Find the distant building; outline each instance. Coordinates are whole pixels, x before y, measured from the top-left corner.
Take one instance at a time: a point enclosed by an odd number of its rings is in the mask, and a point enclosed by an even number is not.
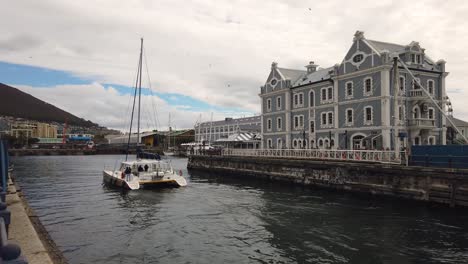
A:
[[[195,142],[209,142],[213,143],[219,140],[227,139],[230,136],[242,132],[261,133],[261,116],[252,116],[254,117],[236,118],[237,119],[229,118],[225,118],[224,120],[209,122],[205,122],[198,124],[194,127],[195,133]]]
[[[158,147],[168,148],[169,147],[176,147],[180,145],[180,144],[192,142],[194,141],[194,129],[185,129],[181,130],[159,131],[142,136],[142,142],[145,146]]]
[[[34,121],[15,121],[10,124],[10,135],[11,135],[17,138],[21,137],[28,138],[57,138],[57,126],[45,123],[38,122]]]
[[[397,55],[426,89],[430,95],[445,111],[447,102],[445,79],[448,74],[445,70],[446,61],[442,60],[434,61],[426,53],[425,49],[415,42],[403,45],[367,39],[362,31],[356,31],[351,46],[340,63],[320,70],[317,64],[311,62],[302,70],[280,68],[276,62],[272,63],[270,73],[260,91],[261,104],[262,142],[263,148],[304,148],[359,149],[391,149],[394,145],[393,129],[398,126],[400,146],[446,144],[446,119],[405,69],[400,66],[398,80],[398,109],[394,112],[393,65],[393,55]],[[393,119],[396,111],[397,120]]]
[[[452,121],[461,133],[461,134],[457,133],[455,129],[454,130],[450,122],[447,122],[447,127],[449,128],[447,134],[447,139],[448,143],[456,144],[460,143],[461,144],[466,144],[466,142],[464,142],[463,137],[468,138],[468,122],[462,120],[454,117],[450,116],[451,121]]]
[[[167,146],[177,146],[183,143],[194,142],[194,129],[185,129],[183,130],[159,131],[145,132],[141,133],[138,142],[139,143],[146,146],[157,147],[162,147],[167,148]],[[123,135],[110,135],[105,137],[109,142],[109,144],[127,144],[129,139],[128,133]],[[137,144],[137,133],[130,135],[130,144]]]

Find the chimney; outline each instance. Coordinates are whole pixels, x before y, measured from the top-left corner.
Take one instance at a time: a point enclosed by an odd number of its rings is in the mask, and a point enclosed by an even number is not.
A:
[[[305,66],[307,69],[307,73],[312,73],[316,71],[318,67],[318,65],[314,64],[314,61],[310,61],[309,63],[310,64]]]
[[[276,69],[278,64],[277,62],[272,62],[271,67],[271,69]]]

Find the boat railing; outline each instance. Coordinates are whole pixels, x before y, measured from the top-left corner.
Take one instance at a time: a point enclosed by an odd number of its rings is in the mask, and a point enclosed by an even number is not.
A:
[[[407,161],[405,152],[396,153],[395,151],[367,150],[344,150],[322,149],[223,149],[218,154],[222,156],[233,156],[256,157],[288,158],[299,159],[344,161],[375,163],[406,164]],[[204,153],[198,153],[195,155],[199,155]]]

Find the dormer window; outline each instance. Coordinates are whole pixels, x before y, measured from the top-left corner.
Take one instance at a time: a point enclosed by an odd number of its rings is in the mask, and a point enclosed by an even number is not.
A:
[[[414,63],[416,62],[416,55],[415,54],[411,54],[411,62]]]
[[[421,56],[422,55],[418,54],[416,56],[416,62],[417,64],[421,64]]]

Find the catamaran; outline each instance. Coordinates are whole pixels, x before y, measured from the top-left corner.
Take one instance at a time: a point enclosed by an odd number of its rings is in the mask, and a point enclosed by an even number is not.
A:
[[[159,186],[170,186],[179,187],[188,185],[185,179],[182,175],[182,172],[176,173],[169,162],[161,160],[159,155],[150,154],[140,151],[138,146],[140,137],[140,123],[141,89],[141,83],[143,51],[143,39],[141,39],[141,43],[140,56],[133,104],[130,125],[129,136],[127,146],[127,152],[124,163],[123,161],[118,170],[103,170],[103,180],[106,184],[132,190],[140,189],[144,187]],[[138,108],[137,143],[137,151],[136,160],[130,161],[128,159],[128,155],[131,138],[131,134],[137,93],[138,93]]]

